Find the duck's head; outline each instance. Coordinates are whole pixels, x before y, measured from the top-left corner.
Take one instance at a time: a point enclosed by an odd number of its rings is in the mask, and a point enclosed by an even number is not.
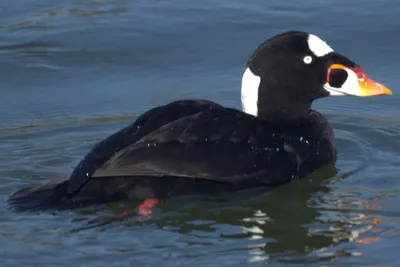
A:
[[[248,60],[247,67],[243,75],[241,93],[243,109],[246,113],[272,120],[295,120],[308,116],[312,101],[319,98],[329,96],[363,96],[392,95],[391,90],[381,84],[372,81],[356,63],[344,56],[336,52],[325,42],[315,35],[303,32],[291,31],[276,36],[262,43],[253,53]]]

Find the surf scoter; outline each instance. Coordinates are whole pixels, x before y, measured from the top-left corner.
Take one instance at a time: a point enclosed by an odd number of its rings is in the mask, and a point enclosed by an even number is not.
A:
[[[333,161],[336,154],[333,129],[327,119],[320,113],[311,109],[312,101],[329,96],[372,96],[393,94],[388,88],[371,80],[356,63],[336,52],[317,36],[305,32],[291,31],[276,36],[262,43],[249,58],[242,80],[241,93],[242,111],[204,100],[181,100],[154,108],[141,115],[135,122],[101,141],[81,160],[69,177],[53,181],[37,187],[23,189],[13,194],[8,201],[17,210],[67,207],[123,200],[163,199],[172,196],[186,194],[208,194],[261,186],[273,187],[303,177]]]

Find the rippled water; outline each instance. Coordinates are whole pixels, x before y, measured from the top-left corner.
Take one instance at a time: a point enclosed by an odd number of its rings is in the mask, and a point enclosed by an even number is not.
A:
[[[400,99],[400,53],[398,32],[400,7],[396,1],[287,1],[278,3],[263,1],[170,1],[128,0],[62,1],[0,1],[0,189],[0,250],[1,266],[203,266],[377,266],[400,266],[398,257],[400,218],[400,112],[398,106]],[[10,193],[24,186],[36,185],[53,178],[67,175],[93,144],[131,122],[147,108],[181,98],[206,98],[230,106],[239,107],[240,78],[248,56],[263,39],[288,29],[298,29],[315,33],[327,41],[332,47],[360,64],[371,77],[393,89],[394,96],[364,99],[343,97],[319,100],[314,107],[326,115],[334,125],[339,155],[335,166],[329,166],[307,179],[299,180],[270,192],[248,191],[216,199],[180,198],[156,206],[151,219],[133,217],[121,218],[120,212],[130,208],[121,203],[70,211],[32,214],[16,214],[9,211],[5,201]]]

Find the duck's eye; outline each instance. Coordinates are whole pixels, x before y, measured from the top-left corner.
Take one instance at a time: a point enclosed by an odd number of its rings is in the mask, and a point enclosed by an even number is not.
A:
[[[312,56],[307,55],[307,57],[306,55],[303,59],[303,62],[306,64],[310,64],[314,61],[313,60]]]

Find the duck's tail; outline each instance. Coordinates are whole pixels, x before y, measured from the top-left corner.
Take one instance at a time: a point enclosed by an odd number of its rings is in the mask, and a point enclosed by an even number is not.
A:
[[[66,204],[65,200],[65,196],[67,196],[67,188],[69,176],[56,179],[42,185],[35,187],[31,187],[22,189],[14,193],[9,197],[8,202],[11,209],[18,212],[29,211],[34,211],[46,209],[51,209],[56,208],[58,209]]]

